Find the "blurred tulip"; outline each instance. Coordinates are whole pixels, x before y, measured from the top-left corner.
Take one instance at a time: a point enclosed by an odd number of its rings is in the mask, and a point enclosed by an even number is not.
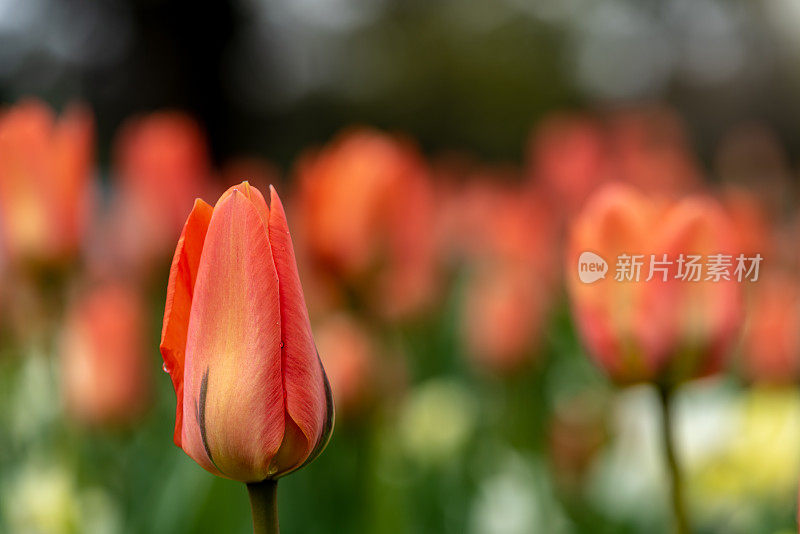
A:
[[[338,414],[343,417],[356,413],[363,408],[373,393],[372,388],[375,376],[375,347],[366,330],[356,319],[344,314],[338,314],[321,322],[317,328],[317,344],[321,351],[323,364],[330,382]]]
[[[691,152],[684,125],[680,117],[668,108],[654,107],[637,109],[618,112],[611,117],[609,132],[610,153],[614,163],[614,174],[616,179],[623,181],[651,194],[676,198],[698,188],[701,180],[701,174]]]
[[[686,471],[691,483],[694,509],[706,517],[705,525],[718,525],[729,523],[726,532],[745,533],[762,532],[764,517],[787,514],[796,502],[798,473],[800,465],[800,395],[795,388],[752,387],[738,392],[730,397],[722,413],[703,413],[703,406],[692,406],[697,418],[695,425],[686,425],[691,441],[698,441],[702,435],[707,442],[692,455],[693,460]]]
[[[739,250],[749,256],[758,253],[771,261],[777,251],[777,237],[775,233],[776,221],[773,221],[767,207],[758,196],[751,191],[741,187],[729,186],[721,192],[721,200],[734,228],[738,243]]]
[[[105,240],[113,249],[123,267],[138,269],[146,268],[153,262],[168,255],[181,229],[186,206],[198,195],[210,191],[211,165],[205,137],[197,123],[189,117],[179,112],[158,112],[128,121],[121,129],[114,144],[114,170],[118,186],[117,197],[113,200],[111,229],[113,237]]]
[[[254,188],[245,182],[226,191],[213,208],[198,198],[178,242],[170,275],[161,344],[165,370],[170,374],[178,397],[174,442],[203,467],[213,474],[250,483],[278,478],[313,460],[327,444],[333,425],[333,407],[330,388],[314,344],[284,210],[275,190],[271,187],[269,202]]]
[[[71,107],[58,120],[46,105],[36,100],[26,100],[0,113],[0,230],[5,248],[11,262],[50,262],[68,260],[77,252],[84,234],[90,207],[94,136],[92,117],[87,109],[80,107]]]
[[[765,273],[763,279],[753,287],[747,309],[747,319],[742,346],[742,371],[745,377],[754,382],[778,385],[787,385],[795,383],[800,376],[800,284],[796,278],[784,274],[772,273]]]
[[[526,188],[519,184],[519,173],[512,167],[476,168],[468,175],[469,181],[459,187],[445,191],[440,201],[445,207],[440,210],[439,231],[440,248],[455,256],[458,261],[473,261],[477,259],[496,261],[524,262],[536,268],[538,276],[551,280],[556,278],[554,270],[560,259],[556,253],[558,224],[555,214],[539,191]]]
[[[355,129],[344,133],[321,151],[305,155],[300,161],[297,172],[300,186],[297,210],[302,236],[300,240],[308,248],[310,258],[319,269],[351,286],[360,287],[366,299],[391,318],[415,312],[429,303],[434,291],[435,236],[433,231],[434,217],[434,196],[427,170],[421,158],[408,142],[373,130]]]
[[[473,169],[465,186],[444,192],[444,206],[439,219],[441,248],[454,259],[466,265],[465,292],[460,331],[466,350],[478,367],[496,374],[510,375],[528,364],[535,353],[538,338],[553,299],[552,287],[556,285],[555,265],[558,260],[556,241],[557,223],[540,197],[512,181],[519,176],[511,167]]]
[[[87,424],[124,424],[139,416],[149,400],[149,363],[144,345],[146,333],[146,310],[134,291],[122,285],[108,284],[92,289],[73,304],[68,313],[61,354],[62,386],[67,410],[76,419]]]
[[[567,276],[574,317],[586,347],[597,362],[616,381],[622,383],[650,381],[669,388],[684,380],[712,373],[720,369],[738,330],[742,314],[741,288],[734,276],[729,280],[708,280],[704,269],[700,281],[677,280],[679,255],[733,254],[736,244],[730,223],[717,203],[704,197],[690,197],[678,202],[660,204],[626,186],[611,185],[596,193],[572,224],[567,265]],[[609,263],[608,275],[592,283],[583,283],[578,276],[578,257],[585,251],[595,252]],[[641,254],[646,260],[639,280],[615,280],[615,264],[621,254],[634,255]],[[664,253],[673,262],[647,282],[650,254],[662,261]]]
[[[571,214],[578,210],[589,195],[609,178],[610,163],[606,138],[600,124],[588,117],[580,115],[558,114],[545,119],[537,128],[529,146],[529,173],[534,180],[542,184],[560,208]]]
[[[545,307],[548,300],[544,294],[544,289],[532,270],[523,265],[515,266],[499,264],[472,274],[467,283],[461,330],[468,351],[478,367],[500,375],[510,375],[526,365],[534,354],[546,311]]]

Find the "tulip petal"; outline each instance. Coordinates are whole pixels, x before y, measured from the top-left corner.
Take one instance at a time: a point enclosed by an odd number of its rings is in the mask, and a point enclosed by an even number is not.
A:
[[[283,206],[274,188],[270,187],[269,235],[276,269],[280,283],[280,300],[283,369],[287,413],[305,437],[306,443],[298,452],[296,467],[301,466],[312,453],[321,451],[329,437],[333,422],[333,406],[328,381],[318,355],[312,335],[308,313],[301,285],[293,247]]]
[[[216,205],[208,231],[196,282],[187,340],[184,397],[183,449],[197,462],[212,473],[247,482],[261,481],[271,475],[270,464],[279,449],[284,436],[284,419],[285,407],[280,354],[280,312],[278,294],[278,280],[266,229],[257,208],[239,189],[235,189]]]
[[[223,193],[217,202],[218,206],[222,202],[235,191],[242,193],[246,198],[252,202],[259,214],[263,222],[265,228],[267,228],[269,223],[269,207],[261,192],[256,188],[251,186],[248,181],[244,181],[241,183],[231,187]]]
[[[165,369],[171,376],[177,398],[176,421],[174,435],[175,444],[181,447],[181,441],[183,414],[183,380],[185,353],[192,297],[204,242],[213,211],[212,207],[200,199],[196,199],[194,206],[184,226],[175,251],[170,271],[160,347]]]

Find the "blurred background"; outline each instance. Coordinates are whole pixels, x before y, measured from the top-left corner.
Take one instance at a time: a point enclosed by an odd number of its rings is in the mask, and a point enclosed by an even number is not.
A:
[[[579,293],[566,290],[575,267],[563,262],[576,220],[592,220],[587,207],[610,182],[622,182],[661,207],[699,196],[724,212],[726,236],[736,241],[735,250],[765,257],[759,281],[737,285],[734,320],[718,333],[700,317],[690,327],[726,349],[719,365],[683,377],[673,399],[676,441],[694,533],[795,533],[800,456],[800,220],[797,216],[800,137],[800,0],[598,0],[488,1],[240,0],[231,2],[0,0],[0,533],[155,533],[249,532],[251,519],[243,485],[209,475],[172,443],[176,399],[158,350],[170,259],[194,197],[213,203],[225,188],[246,179],[262,190],[273,182],[286,205],[317,344],[334,391],[338,420],[329,448],[314,463],[282,481],[279,502],[282,532],[447,533],[672,533],[656,388],[660,370],[621,383],[603,358]],[[633,307],[631,315],[648,316],[647,306]]]

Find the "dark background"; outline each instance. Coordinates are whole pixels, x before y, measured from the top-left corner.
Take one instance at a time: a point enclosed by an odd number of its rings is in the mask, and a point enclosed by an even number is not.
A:
[[[139,1],[6,0],[0,3],[0,100],[10,102],[22,95],[37,95],[59,105],[75,98],[90,102],[97,115],[102,161],[107,161],[109,139],[123,120],[131,114],[169,107],[188,110],[205,124],[216,161],[239,155],[264,155],[286,168],[303,145],[321,143],[346,124],[365,123],[413,134],[426,150],[467,149],[489,159],[520,160],[531,125],[551,109],[606,109],[652,100],[670,103],[687,117],[695,146],[706,162],[721,135],[733,124],[755,120],[771,124],[794,155],[798,149],[798,64],[800,45],[793,36],[792,0],[772,2],[670,0],[666,2],[551,0],[527,3],[520,0],[462,2],[453,0],[381,1],[336,0],[204,2],[143,0]]]

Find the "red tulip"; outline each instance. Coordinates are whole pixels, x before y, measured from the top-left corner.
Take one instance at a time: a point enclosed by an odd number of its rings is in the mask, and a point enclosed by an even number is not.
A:
[[[161,346],[165,369],[171,376],[178,398],[174,442],[203,467],[214,474],[250,483],[280,477],[314,459],[326,445],[333,425],[333,407],[330,389],[314,343],[283,206],[274,189],[270,187],[270,202],[266,201],[259,191],[245,182],[226,191],[213,208],[198,198],[184,226],[174,257],[168,287]]]
[[[120,424],[129,422],[140,414],[149,401],[149,384],[148,359],[143,342],[146,331],[145,308],[135,292],[123,285],[111,284],[95,288],[79,299],[71,308],[68,314],[61,353],[61,375],[66,406],[69,413],[78,420],[90,424]]]
[[[54,261],[66,259],[75,254],[80,245],[85,231],[91,193],[91,179],[93,160],[93,122],[88,110],[78,107],[69,108],[58,121],[46,105],[34,100],[28,100],[0,113],[0,228],[4,245],[12,261]]]
[[[711,373],[720,369],[741,323],[742,309],[741,284],[733,277],[729,280],[709,281],[704,270],[700,281],[676,280],[679,267],[677,260],[680,254],[706,256],[717,254],[734,255],[735,242],[730,222],[717,202],[701,197],[690,197],[678,202],[661,204],[625,186],[612,185],[605,188],[592,197],[572,225],[566,272],[575,320],[588,350],[598,363],[619,383],[651,381],[670,386],[687,379]],[[578,258],[585,251],[597,253],[609,264],[605,278],[585,284],[578,277]],[[643,256],[640,281],[615,280],[618,257],[622,254]],[[672,263],[664,266],[666,273],[657,270],[648,282],[651,253],[662,261],[664,253]]]

